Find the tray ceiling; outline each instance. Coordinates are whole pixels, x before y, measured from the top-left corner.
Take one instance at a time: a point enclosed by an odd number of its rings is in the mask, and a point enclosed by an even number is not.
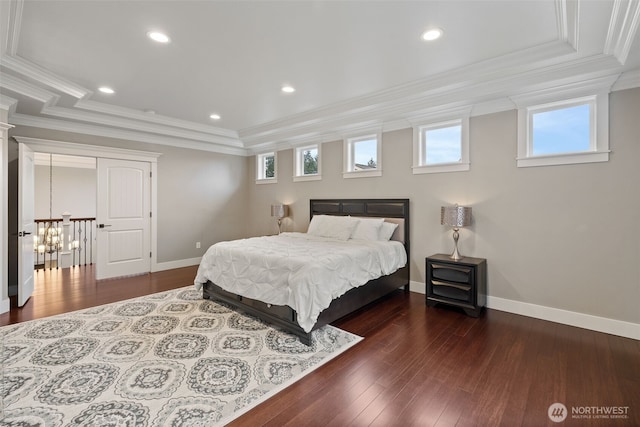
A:
[[[515,108],[509,97],[531,90],[560,86],[618,74],[618,88],[640,86],[639,1],[587,1],[557,0],[515,1],[344,1],[30,1],[0,1],[3,43],[0,60],[0,108],[9,109],[9,122],[15,124],[238,154],[244,154],[311,141],[328,141],[360,128],[377,127],[386,130],[410,126],[411,119],[435,110],[472,105],[474,114]],[[433,43],[421,40],[421,33],[432,26],[443,29],[444,35]],[[165,31],[171,42],[159,45],[145,35],[152,30]],[[110,86],[116,93],[108,95],[98,91],[99,86]],[[287,94],[280,91],[283,84],[291,84],[296,92]],[[220,114],[220,120],[209,119],[211,113]]]

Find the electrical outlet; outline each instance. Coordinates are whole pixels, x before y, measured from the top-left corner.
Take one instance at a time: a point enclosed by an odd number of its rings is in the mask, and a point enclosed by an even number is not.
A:
[[[201,248],[201,242],[196,242],[196,248],[199,249]]]

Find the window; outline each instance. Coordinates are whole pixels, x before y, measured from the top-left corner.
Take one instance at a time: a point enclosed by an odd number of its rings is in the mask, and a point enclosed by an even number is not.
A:
[[[521,104],[518,113],[518,152],[517,163],[518,167],[557,165],[609,161],[608,124],[608,90],[597,94],[569,99],[554,100],[546,103],[538,103],[534,105]],[[545,100],[538,97],[535,101]]]
[[[274,152],[268,153],[260,154],[256,156],[256,183],[277,183],[276,164],[276,155]]]
[[[592,150],[593,133],[591,127],[591,114],[594,109],[592,103],[588,103],[564,108],[558,108],[549,110],[531,111],[530,117],[531,121],[531,146],[532,156],[537,156],[555,154],[584,152]]]
[[[320,144],[316,144],[307,146],[295,148],[294,165],[294,169],[295,173],[294,178],[294,182],[300,181],[319,180],[321,179],[320,148]]]
[[[344,171],[343,176],[346,178],[363,177],[382,176],[381,157],[381,132],[344,139]]]
[[[414,127],[414,155],[413,174],[463,171],[469,170],[468,116],[464,118],[420,125]]]

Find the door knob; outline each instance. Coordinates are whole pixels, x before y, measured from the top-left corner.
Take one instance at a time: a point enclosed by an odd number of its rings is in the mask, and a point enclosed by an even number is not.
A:
[[[19,232],[18,235],[19,237],[28,236],[26,235],[30,235],[33,233],[29,232]]]
[[[99,224],[98,227],[99,228],[111,227],[111,225],[109,224]]]

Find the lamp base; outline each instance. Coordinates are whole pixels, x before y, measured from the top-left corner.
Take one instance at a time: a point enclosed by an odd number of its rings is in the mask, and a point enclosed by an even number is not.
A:
[[[463,258],[462,254],[461,256],[456,246],[453,252],[450,256],[451,259],[457,261],[458,261]]]
[[[453,238],[454,240],[454,250],[452,254],[450,256],[451,259],[457,261],[463,258],[463,256],[459,253],[458,248],[459,230],[458,228],[454,228]]]

